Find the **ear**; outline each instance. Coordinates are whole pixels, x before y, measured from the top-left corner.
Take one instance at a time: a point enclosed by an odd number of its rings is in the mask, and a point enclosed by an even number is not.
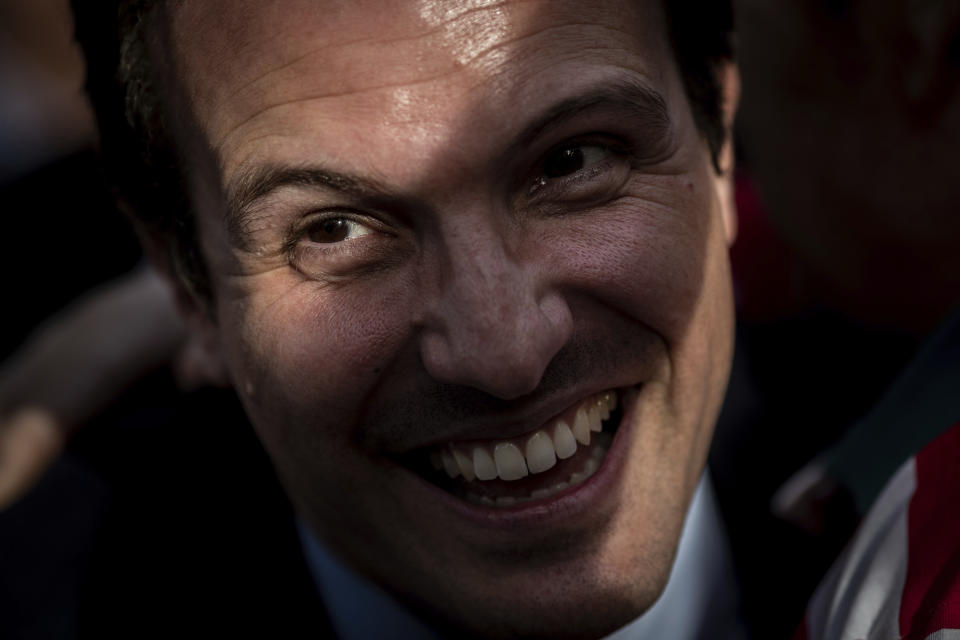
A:
[[[722,213],[724,229],[728,246],[732,246],[737,234],[737,218],[735,202],[734,181],[734,170],[735,160],[733,136],[733,127],[740,96],[740,77],[737,65],[731,61],[724,64],[720,72],[721,89],[723,94],[723,121],[726,132],[725,141],[718,158],[719,162],[720,173],[716,178]]]
[[[189,281],[188,277],[176,267],[177,261],[167,243],[140,230],[141,243],[150,262],[170,288],[176,309],[183,321],[186,334],[179,353],[174,356],[173,369],[179,385],[185,390],[192,390],[204,386],[228,387],[230,383],[222,352],[218,325],[210,301],[204,298]]]
[[[195,294],[182,292],[183,287],[181,282],[175,295],[177,307],[184,320],[186,331],[186,337],[183,345],[173,364],[178,382],[183,389],[190,390],[205,386],[230,387],[230,381],[225,364],[217,324],[206,303],[197,300]]]
[[[191,326],[191,321],[186,319],[187,331],[187,337],[173,365],[175,376],[180,387],[187,391],[193,390],[204,386],[231,387],[220,349],[218,338],[206,327],[195,328]]]

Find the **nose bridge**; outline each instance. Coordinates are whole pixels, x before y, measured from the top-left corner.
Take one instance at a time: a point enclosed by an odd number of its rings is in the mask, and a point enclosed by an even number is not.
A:
[[[534,320],[537,294],[535,279],[529,268],[514,261],[508,254],[502,242],[494,241],[473,243],[450,257],[454,275],[444,293],[449,299],[451,317],[448,332],[456,333],[466,348],[473,341],[494,348],[506,347],[506,343],[514,343],[526,335],[529,323]]]
[[[537,387],[548,364],[568,339],[572,330],[572,319],[564,301],[551,287],[549,280],[535,262],[521,260],[508,249],[505,232],[490,224],[480,223],[448,233],[443,271],[439,278],[440,286],[421,345],[421,355],[428,372],[437,379],[449,383],[475,387],[496,396],[509,399],[529,393]]]
[[[471,309],[482,314],[481,319],[488,319],[489,315],[497,316],[508,310],[511,299],[507,296],[518,297],[532,284],[529,269],[509,255],[503,233],[498,232],[493,226],[480,223],[450,234],[452,238],[448,243],[448,262],[451,268],[445,294],[451,297],[461,310]],[[491,305],[491,298],[499,294],[504,296],[499,305]]]

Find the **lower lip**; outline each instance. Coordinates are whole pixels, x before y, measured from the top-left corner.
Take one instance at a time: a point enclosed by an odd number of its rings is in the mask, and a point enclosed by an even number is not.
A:
[[[542,527],[552,520],[567,518],[577,513],[587,510],[595,511],[603,501],[615,499],[616,493],[613,489],[620,483],[632,438],[633,420],[637,403],[642,389],[632,388],[618,393],[622,408],[621,421],[609,448],[596,472],[584,482],[541,500],[522,503],[508,507],[494,507],[474,504],[457,497],[419,477],[415,476],[431,492],[430,499],[479,527],[522,529],[526,527]]]

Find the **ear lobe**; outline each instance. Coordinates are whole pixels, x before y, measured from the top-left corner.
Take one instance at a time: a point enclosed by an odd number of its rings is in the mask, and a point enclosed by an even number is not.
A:
[[[184,389],[189,390],[205,386],[229,387],[230,383],[223,357],[218,326],[207,301],[201,299],[194,289],[179,275],[170,282],[175,292],[174,297],[177,309],[184,321],[186,332],[186,338],[180,352],[175,358],[174,369],[179,382]]]
[[[223,359],[218,338],[210,328],[194,327],[192,320],[187,320],[187,337],[173,364],[176,377],[179,384],[184,390],[191,390],[205,386],[230,387],[230,380]]]
[[[732,170],[716,177],[718,184],[717,190],[719,195],[723,227],[728,248],[732,246],[736,238],[738,225],[735,201],[735,189],[732,174]]]
[[[204,299],[188,281],[186,275],[180,272],[174,264],[176,258],[169,258],[169,249],[155,236],[138,230],[144,251],[150,263],[170,288],[175,307],[183,321],[186,335],[180,350],[174,357],[172,364],[177,381],[184,390],[192,390],[204,386],[229,387],[230,382],[223,357],[217,324],[210,308],[210,302]]]
[[[719,157],[720,174],[716,177],[725,234],[728,246],[733,246],[737,233],[737,216],[736,212],[734,182],[733,178],[735,161],[733,134],[733,127],[740,96],[740,77],[737,65],[731,62],[724,65],[720,73],[720,77],[723,94],[723,120],[726,133],[725,141]]]

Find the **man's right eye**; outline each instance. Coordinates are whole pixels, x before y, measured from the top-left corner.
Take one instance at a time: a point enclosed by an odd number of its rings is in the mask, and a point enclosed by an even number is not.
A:
[[[373,231],[369,227],[349,218],[338,216],[319,220],[311,224],[306,231],[307,238],[314,243],[328,244],[341,242],[370,234]]]
[[[291,229],[286,244],[291,266],[311,278],[322,280],[360,275],[366,272],[397,263],[401,258],[407,245],[400,239],[391,225],[375,216],[359,212],[336,210],[327,210],[310,213],[295,227]]]

